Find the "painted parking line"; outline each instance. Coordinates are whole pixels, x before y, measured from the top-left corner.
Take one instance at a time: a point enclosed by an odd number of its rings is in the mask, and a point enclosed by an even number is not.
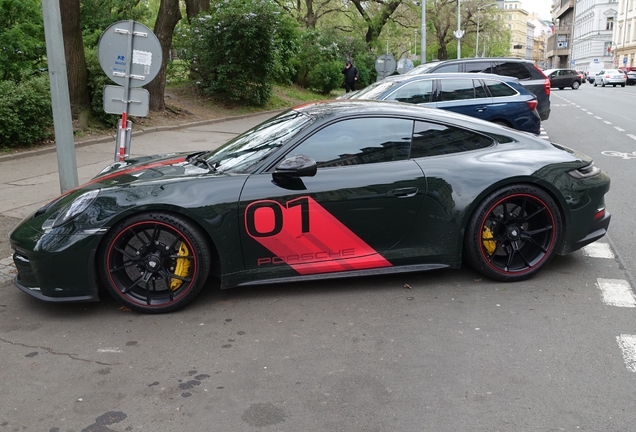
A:
[[[631,308],[636,307],[636,299],[628,281],[617,279],[611,279],[597,278],[597,285],[601,291],[602,301],[609,306],[623,307],[627,307]]]
[[[624,361],[627,368],[630,372],[636,372],[636,336],[634,335],[622,334],[616,337],[617,342],[622,352]]]
[[[615,256],[611,249],[610,245],[607,243],[596,242],[588,245],[583,248],[583,253],[587,256],[595,258],[599,258],[614,259]]]

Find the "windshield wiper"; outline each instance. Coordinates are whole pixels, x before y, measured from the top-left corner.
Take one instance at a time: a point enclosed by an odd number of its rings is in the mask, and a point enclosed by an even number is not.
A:
[[[207,160],[204,156],[207,152],[203,152],[197,153],[189,156],[186,160],[188,162],[199,166],[202,164],[206,166],[210,171],[215,172],[217,171],[216,167]]]

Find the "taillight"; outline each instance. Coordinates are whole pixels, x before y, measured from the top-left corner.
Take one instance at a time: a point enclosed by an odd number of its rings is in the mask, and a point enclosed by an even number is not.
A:
[[[608,74],[607,76],[606,74],[606,78],[610,78],[612,77]]]
[[[548,77],[546,76],[544,72],[535,65],[532,65],[535,69],[541,73],[544,77],[545,78],[544,85],[545,94],[548,96],[550,96],[550,81]]]
[[[537,100],[529,100],[531,101],[526,101],[527,106],[532,110],[534,111],[537,108],[538,102]]]

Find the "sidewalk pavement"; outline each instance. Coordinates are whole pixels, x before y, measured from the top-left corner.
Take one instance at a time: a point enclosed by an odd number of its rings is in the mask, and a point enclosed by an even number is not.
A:
[[[8,240],[9,233],[21,220],[62,193],[59,180],[57,155],[55,145],[47,148],[0,156],[0,285],[12,279],[15,273]],[[146,129],[136,129],[133,125],[133,136],[131,144],[131,157],[155,154],[214,149],[240,133],[275,115],[277,111],[244,116],[198,122],[180,125]],[[115,157],[115,136],[104,138],[75,142],[78,176],[80,185],[88,181],[105,167],[113,162]]]

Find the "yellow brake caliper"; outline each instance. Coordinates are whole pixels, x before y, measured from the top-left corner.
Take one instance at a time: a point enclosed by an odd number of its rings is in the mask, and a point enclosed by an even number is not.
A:
[[[483,240],[483,245],[489,255],[492,255],[495,251],[497,246],[496,241],[492,240]],[[491,230],[486,226],[484,226],[482,239],[491,239],[494,237]]]
[[[185,277],[189,274],[191,264],[191,260],[187,258],[177,258],[174,273],[176,276]],[[174,291],[178,289],[183,283],[181,279],[172,278],[170,285],[170,290]],[[188,256],[189,252],[184,242],[181,242],[178,253],[179,256]]]

